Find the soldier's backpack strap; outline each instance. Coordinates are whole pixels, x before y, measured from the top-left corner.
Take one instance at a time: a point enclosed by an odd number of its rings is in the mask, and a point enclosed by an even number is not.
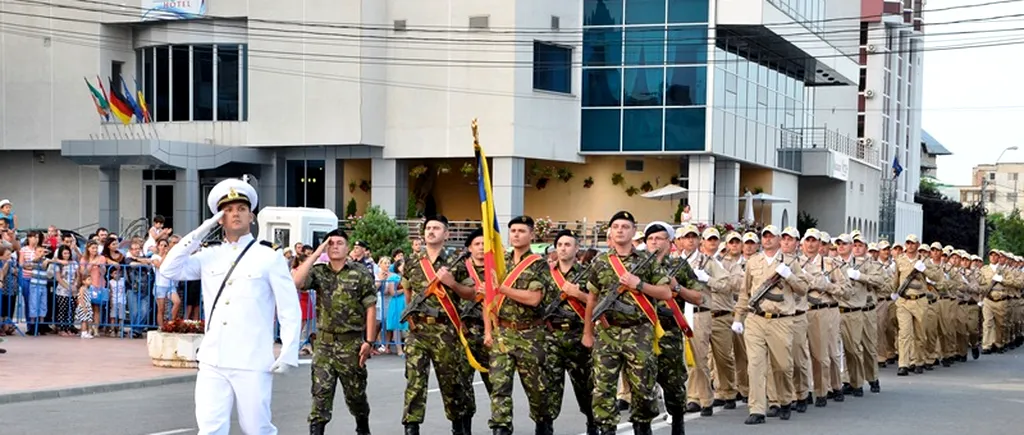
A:
[[[252,239],[246,246],[232,263],[231,266],[224,277],[213,302],[210,314],[205,323],[205,330],[208,331],[218,302],[221,295],[236,266],[249,249],[255,244],[256,240]]]

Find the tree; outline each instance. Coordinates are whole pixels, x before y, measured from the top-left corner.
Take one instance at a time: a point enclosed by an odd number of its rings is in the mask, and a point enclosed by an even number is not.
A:
[[[818,220],[810,215],[804,211],[800,211],[798,214],[797,224],[797,228],[800,234],[804,234],[808,229],[812,228],[816,228],[818,224]]]
[[[1017,253],[1024,252],[1024,220],[1017,209],[1006,215],[999,213],[988,216],[987,220],[988,226],[992,228],[989,238],[989,246],[993,249],[998,249]]]
[[[390,256],[395,249],[401,249],[407,253],[412,251],[407,228],[392,219],[379,206],[370,206],[364,215],[355,221],[349,238],[351,243],[358,241],[366,242],[377,256]]]
[[[966,207],[959,203],[948,199],[926,189],[922,188],[915,197],[915,202],[922,204],[923,218],[923,226],[922,243],[928,243],[937,242],[970,252],[974,252],[978,245],[978,221],[985,215],[985,211],[977,205]],[[897,235],[898,239],[906,235]],[[928,195],[921,194],[922,190]]]
[[[347,204],[345,218],[350,219],[356,216],[357,210],[357,204],[354,198],[350,198]]]

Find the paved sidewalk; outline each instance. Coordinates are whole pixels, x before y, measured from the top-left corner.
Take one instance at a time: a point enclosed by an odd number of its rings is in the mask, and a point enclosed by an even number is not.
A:
[[[153,366],[148,356],[145,339],[98,338],[90,340],[84,340],[78,337],[64,337],[49,335],[36,337],[8,336],[0,346],[7,349],[7,353],[0,356],[0,404],[138,388],[191,381],[197,370],[160,368]]]

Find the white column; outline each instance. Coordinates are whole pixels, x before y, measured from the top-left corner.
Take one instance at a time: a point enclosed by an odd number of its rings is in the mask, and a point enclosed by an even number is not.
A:
[[[714,186],[715,184],[714,219],[715,223],[734,223],[740,220],[739,210],[740,198],[740,188],[739,184],[740,174],[740,166],[738,162],[730,161],[716,161],[715,165]]]
[[[713,218],[715,185],[715,158],[709,155],[689,156],[689,181],[688,188],[692,222],[711,223]]]
[[[395,159],[371,158],[371,203],[382,208],[390,216],[397,219],[405,219],[407,214],[408,194],[408,174],[405,162]]]
[[[192,168],[176,169],[176,176],[174,186],[174,226],[177,232],[184,235],[199,226],[201,213],[200,207],[206,207],[206,198],[200,198],[199,174],[197,169]]]
[[[507,242],[507,236],[506,225],[512,218],[523,214],[524,207],[525,171],[525,160],[521,158],[507,157],[493,158],[490,169],[492,180],[492,191],[494,198],[496,215],[504,241]]]
[[[98,200],[99,210],[99,225],[112,231],[120,232],[120,200],[119,196],[120,182],[120,166],[102,167],[99,170],[99,196]]]

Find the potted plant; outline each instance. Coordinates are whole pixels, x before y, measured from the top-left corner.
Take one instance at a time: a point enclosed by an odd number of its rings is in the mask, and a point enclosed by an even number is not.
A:
[[[544,189],[547,183],[555,174],[555,170],[553,166],[545,166],[543,167],[534,165],[532,169],[533,174],[535,178],[535,187],[539,190]]]
[[[584,188],[590,188],[593,186],[594,182],[593,177],[589,176],[584,180]]]
[[[552,223],[550,217],[546,218],[538,218],[535,220],[534,235],[536,241],[543,241],[547,235],[551,228]]]
[[[447,163],[440,163],[437,168],[438,174],[448,174],[451,170],[451,166]]]
[[[619,186],[623,184],[624,182],[624,177],[622,173],[613,173],[611,177],[611,181],[613,185]]]
[[[570,169],[563,167],[557,169],[557,177],[563,182],[568,182],[574,175]]]
[[[198,352],[204,335],[205,325],[203,321],[178,319],[164,323],[160,330],[147,332],[147,347],[153,366],[173,368],[198,368]]]
[[[366,180],[365,179],[360,181],[359,187],[362,191],[367,193],[370,191],[371,187],[370,183]]]
[[[468,161],[462,165],[461,169],[462,177],[469,178],[475,175],[476,171],[476,167],[470,163]]]
[[[653,189],[652,183],[649,181],[644,181],[640,187],[640,190],[644,192],[645,193],[652,191]]]
[[[350,193],[354,193],[355,190],[357,186],[356,182],[353,179],[348,185]]]
[[[410,171],[410,175],[414,178],[418,178],[422,176],[426,173],[427,169],[428,168],[424,165],[420,165],[413,167]]]
[[[627,195],[631,197],[639,193],[640,191],[637,187],[633,186],[629,186],[625,191]]]

